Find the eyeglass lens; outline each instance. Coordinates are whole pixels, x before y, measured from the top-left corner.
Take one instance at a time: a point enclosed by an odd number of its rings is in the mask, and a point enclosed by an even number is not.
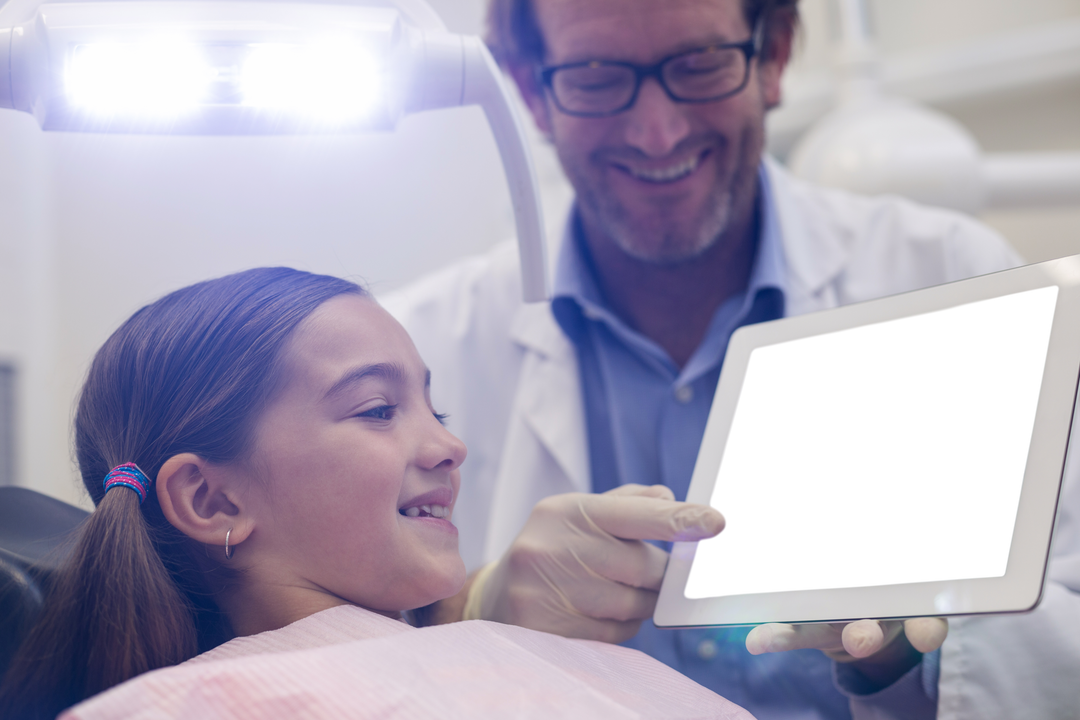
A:
[[[614,63],[596,62],[583,65],[556,69],[551,78],[551,88],[560,107],[566,112],[590,114],[601,114],[617,111],[628,106],[637,91],[640,75],[632,66]],[[677,99],[691,101],[706,101],[724,96],[738,90],[745,81],[748,68],[747,56],[741,49],[729,48],[710,48],[683,54],[669,59],[660,68],[660,77],[668,92]]]

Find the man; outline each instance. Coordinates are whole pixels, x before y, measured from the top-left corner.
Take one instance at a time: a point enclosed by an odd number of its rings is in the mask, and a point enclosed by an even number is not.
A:
[[[433,609],[435,622],[482,617],[579,637],[621,641],[650,653],[762,717],[830,718],[881,712],[891,717],[933,717],[937,709],[976,717],[985,707],[1030,707],[1034,695],[1047,717],[1070,704],[1053,676],[1063,664],[1075,673],[1080,637],[1050,653],[1023,638],[1031,625],[958,625],[942,656],[943,623],[932,620],[803,627],[763,626],[754,630],[659,631],[643,620],[650,617],[667,555],[646,540],[696,539],[720,532],[724,520],[713,510],[674,501],[684,498],[729,337],[740,326],[1008,268],[1019,260],[998,236],[966,218],[893,199],[867,199],[805,186],[763,158],[765,112],[780,102],[780,81],[797,23],[797,0],[495,0],[491,12],[493,48],[519,87],[535,121],[552,142],[577,195],[557,261],[552,304],[521,305],[516,253],[508,246],[439,273],[387,300],[433,369],[433,400],[471,450],[455,512],[466,564],[476,571],[463,593]],[[1080,613],[1076,537],[1057,546],[1060,569],[1051,609],[1031,616],[1050,627]],[[1023,663],[1046,661],[1038,678],[1003,700],[993,694],[1018,674],[1002,660],[1019,652]],[[985,644],[1000,631],[1004,642]]]

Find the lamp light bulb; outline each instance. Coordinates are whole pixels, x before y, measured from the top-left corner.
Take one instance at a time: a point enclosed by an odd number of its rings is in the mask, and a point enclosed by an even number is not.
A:
[[[66,91],[73,105],[98,115],[135,115],[168,116],[196,109],[205,96],[215,71],[207,64],[198,47],[183,42],[166,40],[131,43],[96,43],[77,46],[72,53],[66,75]]]

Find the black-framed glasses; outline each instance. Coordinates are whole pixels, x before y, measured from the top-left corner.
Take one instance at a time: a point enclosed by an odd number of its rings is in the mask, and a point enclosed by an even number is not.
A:
[[[722,43],[671,55],[652,65],[644,66],[626,62],[596,60],[537,67],[538,82],[548,90],[557,108],[565,114],[582,117],[601,117],[619,114],[635,105],[643,79],[654,77],[671,100],[676,102],[697,103],[714,102],[739,93],[748,84],[751,61],[761,51],[760,23],[749,40],[738,43]]]

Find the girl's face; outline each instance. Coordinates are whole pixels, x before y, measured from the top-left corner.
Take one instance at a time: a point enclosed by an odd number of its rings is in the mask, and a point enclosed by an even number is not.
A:
[[[444,428],[429,401],[429,374],[405,330],[373,300],[344,294],[326,302],[298,327],[283,358],[283,383],[259,422],[251,464],[258,517],[252,534],[238,549],[237,559],[245,557],[245,581],[284,595],[279,601],[304,612],[344,601],[388,613],[415,608],[455,594],[464,583],[465,568],[458,552],[458,532],[451,519],[460,484],[459,468],[467,453],[464,445]]]

